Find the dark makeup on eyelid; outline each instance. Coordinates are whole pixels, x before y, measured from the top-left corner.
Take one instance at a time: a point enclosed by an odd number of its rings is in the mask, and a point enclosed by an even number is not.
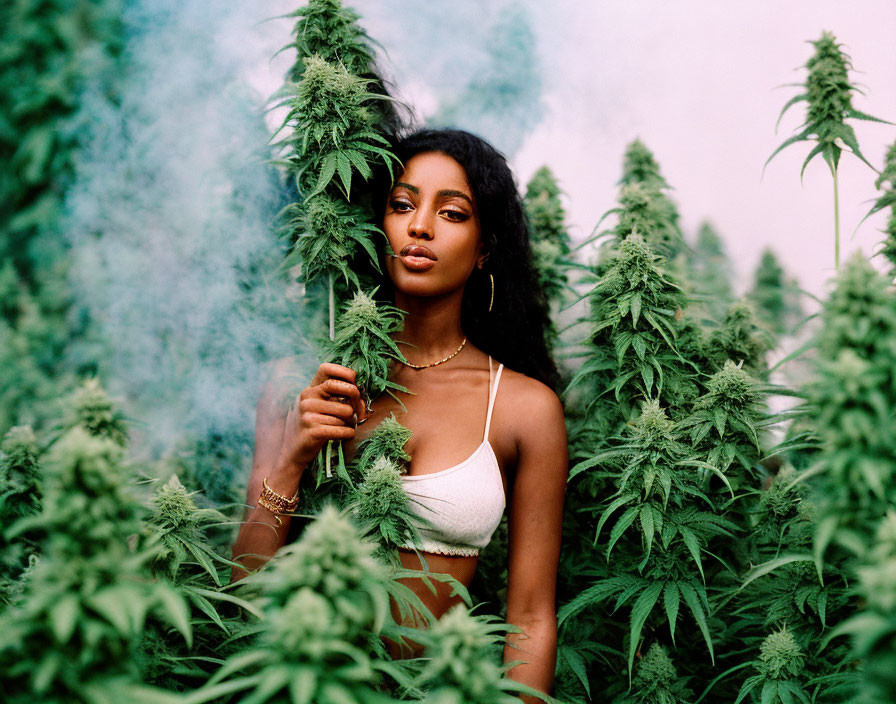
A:
[[[437,198],[454,197],[459,197],[467,201],[472,208],[473,204],[472,199],[466,194],[460,191],[449,189],[444,189],[437,192]],[[404,188],[410,191],[416,195],[419,195],[419,188],[410,184],[402,182],[396,182],[393,188]]]

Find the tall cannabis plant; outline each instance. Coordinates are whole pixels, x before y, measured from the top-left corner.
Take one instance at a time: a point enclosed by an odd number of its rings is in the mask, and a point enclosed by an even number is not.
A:
[[[801,170],[801,177],[810,161],[820,154],[832,173],[834,192],[834,259],[835,269],[839,267],[840,240],[838,174],[839,161],[843,150],[852,152],[870,167],[874,168],[861,152],[853,127],[845,121],[851,119],[890,123],[857,110],[852,106],[852,94],[861,90],[850,81],[849,70],[853,68],[849,56],[842,51],[842,47],[831,32],[823,32],[819,39],[812,42],[815,52],[805,65],[808,72],[806,83],[800,87],[805,91],[788,100],[781,112],[777,122],[791,107],[800,102],[807,102],[807,116],[797,133],[778,146],[767,160],[766,165],[781,151],[796,142],[805,141],[817,142],[804,160]]]
[[[547,166],[543,166],[535,172],[526,187],[524,204],[529,225],[533,256],[540,283],[546,295],[556,309],[563,301],[563,295],[568,287],[568,278],[563,264],[565,259],[570,253],[570,240],[565,221],[566,213],[560,198],[560,189],[555,176]]]
[[[37,545],[28,535],[20,534],[14,539],[5,538],[5,532],[17,520],[40,512],[42,495],[36,438],[29,426],[19,426],[9,430],[0,444],[0,604],[9,600],[14,582],[19,579],[31,558],[37,551]]]
[[[64,200],[73,179],[79,134],[77,129],[82,96],[88,85],[102,86],[104,94],[114,101],[117,63],[123,44],[122,3],[118,0],[11,0],[0,7],[0,167],[0,329],[0,435],[14,425],[30,423],[39,433],[47,422],[56,418],[58,398],[75,386],[75,379],[68,371],[72,360],[64,354],[71,338],[79,334],[82,321],[71,313],[72,294],[67,284],[69,261],[63,228]]]
[[[880,191],[880,195],[864,219],[887,208],[891,210],[884,230],[885,238],[880,252],[890,261],[891,275],[896,275],[896,141],[888,149],[885,159],[884,167],[875,183],[876,188]]]
[[[284,263],[285,270],[298,269],[307,288],[326,280],[329,317],[329,343],[321,344],[321,352],[331,359],[354,369],[368,402],[381,393],[403,390],[388,380],[389,360],[404,358],[389,335],[402,328],[400,311],[386,304],[378,304],[371,293],[361,293],[361,287],[370,284],[358,271],[380,271],[377,241],[385,245],[385,238],[373,222],[373,210],[368,194],[357,186],[372,179],[375,169],[386,169],[391,174],[397,161],[385,136],[395,130],[390,97],[370,91],[383,88],[373,69],[373,52],[355,14],[336,0],[314,0],[296,13],[295,44],[299,56],[287,82],[277,96],[289,110],[278,132],[287,133],[277,145],[287,150],[282,161],[296,189],[297,200],[284,210],[283,232],[293,246]],[[337,452],[336,465],[339,478],[350,483],[341,444],[329,442],[321,456],[325,477],[332,477],[333,447]],[[356,290],[338,325],[336,319],[343,295]],[[337,278],[345,286],[337,290]]]
[[[344,9],[338,0],[315,0],[297,14],[295,46],[299,53],[288,81],[275,97],[277,104],[290,107],[278,134],[286,130],[286,136],[276,145],[287,150],[282,161],[297,189],[299,200],[285,209],[286,219],[282,230],[294,247],[284,266],[288,269],[300,264],[303,279],[307,285],[322,276],[327,282],[330,314],[330,338],[335,334],[335,288],[337,275],[357,287],[358,281],[348,262],[365,250],[373,269],[378,267],[373,237],[377,230],[368,224],[371,219],[370,203],[349,205],[353,173],[363,180],[370,179],[378,163],[391,170],[396,161],[381,128],[383,115],[370,107],[389,100],[388,96],[371,93],[367,87],[377,80],[363,77],[370,73],[372,52],[353,12]]]
[[[100,403],[86,404],[79,398],[71,414],[81,420],[54,443],[46,458],[45,496],[40,514],[20,519],[9,531],[12,536],[28,530],[41,536],[41,558],[29,574],[21,596],[5,613],[6,635],[0,647],[0,668],[4,673],[4,694],[8,701],[107,701],[111,699],[142,701],[159,694],[140,684],[143,674],[137,645],[148,621],[165,623],[179,631],[188,644],[192,637],[188,606],[181,595],[164,580],[154,580],[147,566],[153,552],[130,548],[130,538],[139,531],[140,506],[132,494],[121,443],[95,415],[84,413],[85,405],[95,409]],[[100,391],[93,388],[91,395],[95,401]]]
[[[788,277],[774,252],[769,248],[765,248],[755,271],[753,285],[746,297],[753,305],[757,315],[764,325],[777,336],[789,333],[803,316],[800,300],[800,294],[796,281]]]
[[[819,559],[832,541],[860,559],[873,543],[878,524],[896,500],[896,435],[892,432],[896,395],[896,378],[893,373],[896,363],[896,301],[886,278],[874,270],[859,254],[851,258],[837,279],[835,288],[823,311],[823,324],[818,341],[818,372],[809,394],[813,420],[822,443],[822,451],[813,473],[819,473],[819,520],[816,548]]]
[[[724,317],[726,309],[734,300],[731,263],[725,251],[723,243],[717,232],[709,222],[702,222],[699,228],[692,256],[688,258],[688,267],[689,279],[694,288],[692,294],[694,307],[702,309],[711,320],[719,321]]]
[[[401,637],[389,613],[388,571],[374,559],[375,544],[362,539],[350,520],[329,506],[310,524],[299,541],[284,548],[259,572],[243,581],[244,587],[261,591],[256,601],[266,614],[250,647],[228,659],[204,687],[185,700],[196,704],[240,693],[243,701],[305,701],[386,702],[397,701],[381,692],[382,687],[393,684],[401,669],[389,665],[380,636]]]
[[[605,525],[609,528],[605,551],[608,574],[560,609],[561,622],[594,605],[615,599],[614,612],[631,602],[627,642],[627,662],[630,675],[646,624],[653,633],[662,623],[674,643],[680,610],[686,610],[702,634],[711,657],[713,653],[713,643],[707,620],[709,605],[705,584],[704,559],[712,554],[707,549],[713,538],[720,535],[732,536],[737,527],[720,516],[718,508],[703,491],[701,475],[693,469],[684,472],[682,468],[705,468],[727,485],[724,474],[712,465],[697,460],[672,421],[656,401],[644,402],[641,414],[626,430],[621,443],[572,468],[571,477],[598,464],[616,491],[601,502],[594,543],[598,542]]]

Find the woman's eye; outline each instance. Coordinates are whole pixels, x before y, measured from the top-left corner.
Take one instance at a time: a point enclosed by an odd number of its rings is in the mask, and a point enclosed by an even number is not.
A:
[[[460,222],[464,221],[468,218],[467,214],[461,211],[453,210],[443,210],[442,212],[448,219],[453,221]]]
[[[400,212],[404,212],[410,209],[413,206],[409,202],[400,200],[391,200],[389,206],[394,210]]]

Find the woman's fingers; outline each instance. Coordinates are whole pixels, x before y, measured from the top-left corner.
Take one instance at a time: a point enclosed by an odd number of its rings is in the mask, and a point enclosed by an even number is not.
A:
[[[341,420],[332,416],[323,414],[308,414],[309,428],[308,432],[317,440],[349,439],[354,437],[355,431],[353,427],[344,425]]]
[[[321,363],[306,392],[314,393],[322,398],[331,398],[341,401],[347,401],[352,408],[359,420],[366,418],[367,414],[366,406],[361,397],[360,391],[355,383],[357,376],[355,371],[350,368],[334,363]],[[303,392],[303,397],[307,396]]]
[[[334,363],[322,363],[311,382],[310,386],[315,386],[320,384],[329,378],[341,379],[353,384],[356,380],[356,372],[350,368]]]
[[[353,407],[349,404],[333,400],[327,400],[320,398],[308,398],[301,400],[299,406],[305,420],[306,413],[308,417],[320,415],[332,416],[341,421],[350,421],[354,414]]]
[[[351,383],[336,379],[328,379],[316,387],[320,390],[321,397],[342,401],[346,403],[360,419],[366,416],[366,408],[361,396],[359,388],[355,385]]]

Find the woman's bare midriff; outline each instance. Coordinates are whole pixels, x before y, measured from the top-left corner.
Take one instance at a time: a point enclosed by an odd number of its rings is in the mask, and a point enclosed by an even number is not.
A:
[[[429,610],[435,618],[440,618],[451,607],[464,601],[459,595],[453,593],[453,586],[443,581],[414,577],[397,580],[412,590]],[[471,583],[478,563],[478,556],[453,556],[430,553],[423,553],[429,573],[450,575],[466,587]],[[423,647],[413,641],[401,646],[388,639],[384,640],[393,659],[417,657],[423,654]],[[424,628],[425,624],[418,614],[402,616],[398,610],[397,604],[393,601],[391,605],[393,616],[398,623],[409,627]],[[423,566],[419,557],[414,551],[399,548],[398,553],[403,568],[423,571]]]

